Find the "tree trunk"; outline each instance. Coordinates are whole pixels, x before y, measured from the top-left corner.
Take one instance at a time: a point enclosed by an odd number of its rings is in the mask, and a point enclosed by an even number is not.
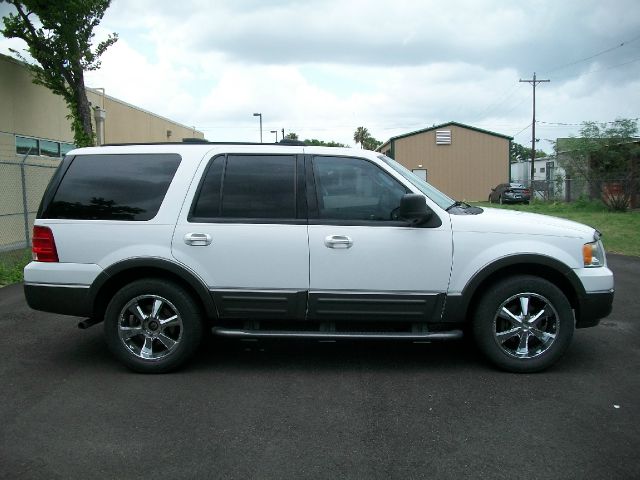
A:
[[[73,91],[74,98],[76,109],[75,115],[77,119],[73,125],[75,138],[77,146],[90,146],[94,145],[94,137],[91,119],[91,110],[84,85],[84,79],[83,70],[74,71],[73,80],[74,84],[70,85]]]

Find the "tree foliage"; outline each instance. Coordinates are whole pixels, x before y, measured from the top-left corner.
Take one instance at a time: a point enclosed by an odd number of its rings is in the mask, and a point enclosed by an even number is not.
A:
[[[297,134],[293,132],[289,132],[284,138],[286,139],[295,140],[299,140],[299,138]]]
[[[378,148],[383,142],[379,141],[371,136],[367,128],[363,127],[358,127],[354,133],[353,139],[356,144],[360,144],[361,148],[369,150],[374,150]]]
[[[305,139],[304,141],[305,145],[314,146],[340,147],[347,147],[349,146],[338,142],[331,141],[327,142],[321,140],[315,139]]]
[[[528,148],[518,143],[512,142],[510,149],[510,163],[523,162],[529,162],[531,158],[531,148]],[[536,158],[542,158],[548,156],[546,152],[536,149]]]
[[[371,136],[370,135],[367,128],[360,126],[362,127],[357,127],[356,131],[354,133],[353,139],[356,144],[360,144],[362,149],[363,147],[364,149],[364,143],[367,137]]]
[[[17,10],[3,18],[4,27],[0,31],[6,38],[20,38],[26,42],[28,54],[38,63],[28,65],[34,76],[34,83],[45,86],[56,94],[62,96],[69,109],[75,144],[79,146],[93,145],[94,139],[90,107],[87,99],[84,81],[84,72],[99,69],[101,55],[118,40],[117,34],[113,33],[93,48],[94,29],[100,23],[111,0],[5,0]],[[28,63],[20,53],[12,50],[20,59]]]
[[[585,179],[590,188],[592,196],[599,196],[613,210],[626,210],[630,205],[633,198],[638,195],[640,179],[640,143],[637,120],[633,119],[618,119],[611,123],[583,122],[579,137],[567,138],[561,146],[556,145],[558,159],[570,176]]]
[[[383,142],[379,141],[371,136],[367,136],[364,140],[363,147],[365,149],[374,151],[375,150],[380,146],[381,146]]]

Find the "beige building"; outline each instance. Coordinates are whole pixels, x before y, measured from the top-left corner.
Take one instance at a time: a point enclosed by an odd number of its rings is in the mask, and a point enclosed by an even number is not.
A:
[[[392,158],[424,178],[425,174],[428,182],[457,200],[476,201],[487,200],[491,188],[501,183],[509,182],[509,153],[512,137],[454,122],[442,124],[391,138],[377,150]]]
[[[63,156],[73,148],[73,135],[66,105],[61,97],[54,94],[46,88],[33,83],[31,73],[25,64],[10,57],[0,54],[0,251],[23,247],[28,243],[28,237],[40,200],[48,182]],[[87,88],[88,99],[92,106],[94,129],[99,144],[114,143],[180,141],[184,138],[205,138],[201,132],[104,94],[104,90]]]

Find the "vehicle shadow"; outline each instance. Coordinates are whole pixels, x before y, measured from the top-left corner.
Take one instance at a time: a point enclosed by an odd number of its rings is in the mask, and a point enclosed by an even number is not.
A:
[[[430,368],[446,370],[480,366],[485,362],[473,346],[468,341],[452,341],[445,343],[415,343],[403,341],[341,340],[333,342],[293,339],[272,339],[256,341],[243,341],[235,339],[222,339],[213,337],[207,339],[191,364],[188,370],[245,368],[264,371],[290,370],[303,371],[349,371],[399,369],[406,371]]]
[[[490,372],[508,375],[495,367],[484,358],[470,339],[443,342],[417,343],[407,341],[341,340],[331,342],[306,339],[264,339],[252,341],[206,336],[196,354],[177,374],[203,373],[208,371],[220,373],[242,370],[249,372],[321,372],[326,373],[337,372],[388,371],[419,372],[430,370],[449,374],[453,371],[462,372]],[[77,331],[72,334],[72,345],[61,345],[51,352],[56,365],[64,369],[88,368],[94,371],[129,371],[113,357],[106,346],[100,326],[87,331]],[[598,336],[578,335],[561,361],[546,372],[578,372],[597,369],[601,362],[597,354],[599,349],[605,348]]]

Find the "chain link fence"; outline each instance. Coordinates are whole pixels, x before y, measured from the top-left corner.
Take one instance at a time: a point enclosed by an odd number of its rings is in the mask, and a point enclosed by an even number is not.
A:
[[[581,198],[590,197],[590,191],[589,184],[584,178],[577,178],[561,177],[559,176],[552,180],[534,180],[533,185],[527,184],[533,192],[532,196],[538,200],[557,201],[572,202]]]
[[[554,180],[536,180],[531,184],[527,182],[520,182],[532,190],[532,197],[539,200],[571,202],[584,199],[593,200],[600,200],[609,206],[613,207],[617,204],[623,204],[631,208],[638,208],[640,204],[640,179],[597,178],[588,180],[582,177],[572,178],[568,177],[559,177]]]
[[[31,243],[31,232],[33,224],[43,193],[59,162],[49,162],[43,165],[26,159],[0,159],[0,252],[15,250],[29,247]]]

